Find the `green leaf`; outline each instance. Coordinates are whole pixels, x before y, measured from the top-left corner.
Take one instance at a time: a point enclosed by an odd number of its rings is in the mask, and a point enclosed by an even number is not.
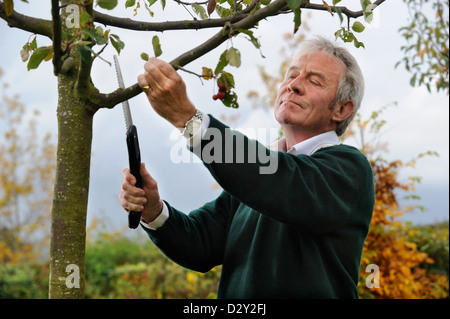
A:
[[[32,50],[36,50],[37,48],[37,46],[36,35],[33,40],[32,40],[30,44],[30,49]]]
[[[258,49],[260,49],[261,45],[259,40],[253,35],[253,31],[245,29],[237,29],[238,32],[246,34],[248,37],[249,35],[249,41]]]
[[[213,73],[217,75],[222,72],[224,68],[228,65],[229,62],[227,56],[227,50],[225,50],[221,55],[219,58],[219,61]]]
[[[340,24],[342,24],[344,20],[344,19],[341,9],[338,7],[334,7],[335,12],[337,13],[340,20]]]
[[[237,94],[234,92],[229,91],[223,100],[221,100],[224,105],[228,107],[235,108],[235,109],[239,108],[239,105],[237,101]]]
[[[216,11],[221,18],[224,18],[230,16],[232,13],[233,12],[229,9],[223,7],[217,4],[216,5]]]
[[[77,44],[76,47],[78,53],[83,61],[83,62],[88,63],[91,61],[91,51],[89,46]]]
[[[37,49],[36,35],[31,42],[28,42],[25,44],[20,52],[21,57],[23,62],[27,61],[30,55],[30,51],[31,52]]]
[[[366,12],[368,13],[364,13],[364,18],[367,23],[371,23],[373,19],[373,12]]]
[[[162,53],[162,51],[160,43],[158,36],[155,35],[152,39],[152,44],[155,57],[157,57],[161,55]]]
[[[127,0],[125,4],[125,8],[132,7],[135,5],[135,0]]]
[[[148,61],[149,59],[149,55],[147,53],[143,52],[140,54],[140,56],[144,61]]]
[[[117,5],[118,4],[118,0],[97,0],[96,3],[96,4],[102,8],[110,10],[114,9]]]
[[[359,42],[355,37],[354,39],[354,46],[357,48],[361,48],[359,47],[365,48],[364,44],[363,42]]]
[[[202,6],[196,3],[193,3],[192,6],[193,9],[196,14],[202,19],[207,19],[208,17],[207,12],[206,14],[206,9]]]
[[[236,48],[232,47],[231,48],[227,50],[227,58],[231,66],[239,67],[241,64],[241,56],[240,52]]]
[[[107,38],[104,37],[103,34],[101,34],[97,33],[97,29],[96,30],[88,29],[84,29],[83,32],[83,34],[87,36],[88,38],[92,38],[97,43],[95,44],[102,45],[107,43]],[[98,31],[100,31],[101,27],[100,29]]]
[[[363,24],[357,21],[356,20],[352,26],[352,28],[354,31],[359,33],[364,31],[365,27]]]
[[[294,29],[293,33],[295,34],[298,30],[301,24],[301,10],[300,8],[296,8],[294,11]]]
[[[295,9],[299,8],[302,1],[303,0],[287,0],[287,3],[289,7],[291,10],[295,10]]]
[[[417,74],[414,74],[412,78],[410,80],[410,85],[414,87],[416,84],[416,82]]]
[[[228,88],[234,88],[235,86],[234,76],[231,74],[227,72],[222,72],[222,73],[217,82],[219,83],[221,82],[226,84]]]
[[[47,56],[53,52],[53,50],[52,46],[48,46],[44,47],[41,47],[36,49],[31,56],[27,65],[27,70],[36,69],[40,64]]]
[[[120,40],[119,36],[115,35],[116,34],[111,34],[110,39],[111,43],[118,53],[119,55],[120,53],[120,51],[124,48],[125,44],[124,42]]]

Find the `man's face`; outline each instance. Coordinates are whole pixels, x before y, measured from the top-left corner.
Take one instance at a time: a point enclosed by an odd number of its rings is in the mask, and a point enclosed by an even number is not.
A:
[[[302,55],[293,62],[286,74],[285,80],[280,86],[274,108],[275,117],[282,127],[292,126],[291,128],[308,133],[310,137],[336,128],[334,116],[334,110],[329,109],[330,103],[334,100],[341,75],[345,73],[345,68],[343,64],[331,58],[321,51],[315,51],[308,54]]]

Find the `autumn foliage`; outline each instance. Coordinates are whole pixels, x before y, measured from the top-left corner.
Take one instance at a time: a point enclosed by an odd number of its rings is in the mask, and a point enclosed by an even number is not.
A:
[[[448,278],[444,275],[438,275],[427,271],[420,265],[434,263],[433,259],[429,257],[427,253],[419,251],[416,243],[409,241],[404,235],[409,231],[407,225],[397,220],[402,213],[399,208],[395,193],[399,189],[407,191],[413,186],[406,184],[402,184],[397,181],[396,175],[399,168],[404,164],[400,160],[383,164],[378,161],[372,162],[376,186],[376,194],[375,207],[369,233],[365,243],[361,265],[360,284],[360,294],[362,298],[388,298],[392,299],[403,298],[448,298]],[[364,271],[369,264],[376,264],[379,268],[379,288],[368,288],[365,286],[368,273]]]
[[[376,150],[384,149],[382,145],[375,145],[362,143],[362,149],[371,161],[373,169],[375,186],[375,206],[368,236],[365,242],[360,269],[359,293],[361,298],[405,299],[416,298],[448,298],[448,275],[434,273],[426,270],[424,266],[435,262],[426,252],[420,251],[416,243],[409,239],[418,230],[412,229],[410,225],[401,221],[400,216],[415,207],[400,207],[397,197],[401,192],[410,193],[415,191],[415,185],[420,179],[412,177],[406,182],[399,182],[399,172],[402,168],[410,166],[414,167],[418,159],[424,156],[438,155],[432,151],[421,154],[417,158],[405,163],[399,160],[388,162],[380,156],[375,157]],[[363,121],[358,114],[350,135],[358,131],[362,141],[367,129],[376,135],[386,122],[379,119],[380,115],[387,107],[373,113],[368,120]],[[368,265],[376,265],[379,271],[377,287],[369,284],[375,280],[371,271],[366,271]],[[447,257],[448,255],[448,230],[447,232]]]
[[[27,112],[18,95],[9,95],[7,83],[1,83],[0,94],[0,134],[1,138],[0,149],[0,263],[12,263],[35,260],[48,244],[48,223],[50,216],[54,177],[55,163],[55,147],[51,142],[51,137],[48,133],[40,140],[36,125],[39,113],[35,111],[31,115]],[[0,79],[3,73],[0,68]],[[29,121],[25,121],[26,117],[31,118]],[[26,131],[25,135],[19,132]]]

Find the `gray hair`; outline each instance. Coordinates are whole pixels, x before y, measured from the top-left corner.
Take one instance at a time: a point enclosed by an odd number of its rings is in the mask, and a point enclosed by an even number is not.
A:
[[[346,73],[341,78],[337,89],[335,98],[329,105],[330,109],[334,108],[339,102],[351,100],[354,104],[354,111],[352,115],[345,120],[339,123],[336,132],[338,136],[342,135],[356,114],[360,107],[364,93],[364,78],[360,68],[356,60],[348,50],[322,37],[316,37],[316,38],[303,42],[298,52],[295,54],[294,59],[314,51],[319,51],[323,52],[332,58],[343,63],[346,69]]]

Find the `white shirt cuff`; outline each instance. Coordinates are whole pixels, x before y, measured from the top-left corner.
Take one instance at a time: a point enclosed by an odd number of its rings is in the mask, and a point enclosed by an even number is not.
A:
[[[147,223],[141,219],[141,225],[151,230],[156,230],[164,225],[164,224],[169,217],[169,211],[167,206],[163,200],[163,208],[160,214],[156,219],[149,223]]]

